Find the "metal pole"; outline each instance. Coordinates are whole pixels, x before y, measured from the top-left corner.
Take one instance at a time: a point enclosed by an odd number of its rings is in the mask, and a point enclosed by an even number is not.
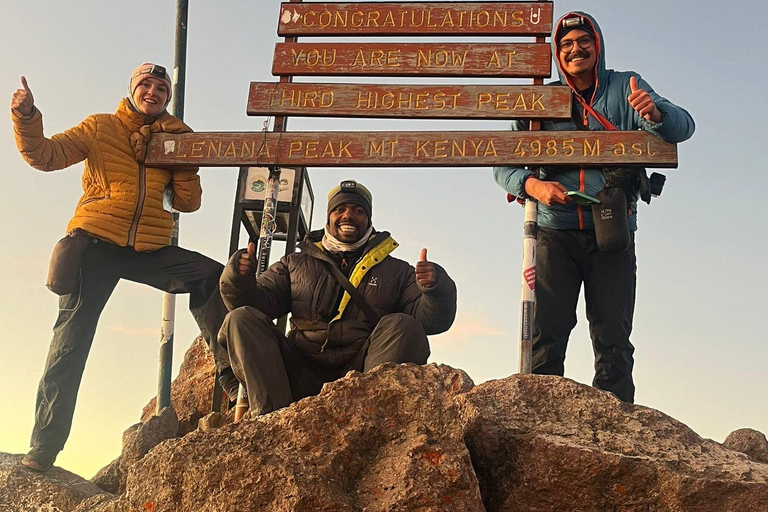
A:
[[[271,166],[267,183],[266,192],[262,216],[256,270],[256,277],[268,268],[271,247],[276,226],[276,219],[278,196],[279,191],[281,170],[279,168]],[[239,387],[237,403],[235,407],[234,421],[239,421],[248,409],[249,405],[246,388],[242,382]]]
[[[524,236],[523,248],[522,279],[519,358],[519,374],[532,374],[532,348],[536,301],[535,296],[536,250],[536,239],[538,228],[537,220],[538,206],[536,201],[527,198],[525,205]],[[530,121],[530,131],[541,130],[541,121]],[[538,78],[533,80],[534,85],[543,85],[543,78]],[[543,37],[535,37],[536,43],[543,43],[547,40]],[[541,178],[541,173],[537,172],[536,177]]]
[[[175,310],[176,298],[174,294],[164,293],[162,301],[162,320],[161,324],[160,367],[158,383],[158,393],[156,403],[156,414],[171,404],[171,381],[174,331],[175,327]],[[177,0],[177,10],[175,40],[175,53],[171,113],[178,118],[183,120],[184,114],[184,101],[186,62],[188,0]],[[178,246],[179,220],[179,212],[173,211],[173,227],[171,241],[171,245]]]

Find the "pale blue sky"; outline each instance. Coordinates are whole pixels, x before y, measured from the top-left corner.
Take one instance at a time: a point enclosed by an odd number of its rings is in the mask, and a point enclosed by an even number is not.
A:
[[[574,8],[592,13],[603,28],[608,67],[638,71],[660,94],[691,111],[698,127],[693,139],[679,146],[679,169],[669,170],[663,196],[640,208],[637,240],[638,282],[635,327],[637,402],[660,410],[685,423],[701,435],[721,442],[734,428],[751,427],[768,433],[768,411],[763,404],[768,393],[768,336],[765,331],[768,280],[765,208],[766,130],[764,32],[768,9],[763,1],[742,1],[733,7],[715,1],[643,1],[558,0],[555,5],[556,16]],[[516,373],[523,208],[505,203],[503,191],[493,182],[490,169],[473,169],[312,169],[309,175],[317,198],[316,219],[324,219],[326,192],[343,178],[355,178],[372,189],[375,227],[390,231],[401,244],[395,255],[415,263],[421,247],[428,247],[430,259],[443,265],[458,284],[460,310],[451,332],[432,338],[432,361],[462,368],[478,383]],[[130,71],[141,62],[152,61],[172,67],[175,1],[74,1],[0,0],[3,17],[0,88],[7,102],[25,74],[44,118],[47,136],[69,128],[94,112],[113,112],[127,88]],[[35,392],[46,355],[58,302],[44,286],[50,252],[63,233],[79,196],[82,165],[48,175],[31,169],[17,154],[9,120],[0,125],[0,241],[0,317],[3,370],[0,374],[0,452],[25,453],[32,424]],[[122,431],[138,420],[142,408],[156,391],[161,292],[125,281],[119,285],[102,316],[83,381],[72,434],[57,463],[88,478],[119,454]],[[249,81],[271,81],[271,55],[276,36],[279,2],[274,0],[217,2],[190,0],[186,122],[199,131],[261,130],[263,119],[244,115]],[[203,206],[198,213],[182,215],[181,244],[222,261],[226,258],[236,178],[235,169],[203,169]],[[288,123],[291,130],[329,130],[506,129],[508,121],[430,122],[293,119]],[[582,306],[568,352],[566,375],[581,382],[592,382],[592,353]],[[197,331],[182,295],[177,309],[176,368]]]

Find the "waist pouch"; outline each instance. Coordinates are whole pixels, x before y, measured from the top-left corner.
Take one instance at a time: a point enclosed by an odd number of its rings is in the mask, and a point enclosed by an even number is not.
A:
[[[52,253],[46,285],[52,292],[58,295],[66,295],[72,293],[75,289],[80,272],[82,257],[92,239],[87,232],[81,229],[75,229],[56,244]]]
[[[600,203],[592,206],[592,213],[597,245],[599,250],[608,253],[618,253],[627,249],[630,244],[630,235],[628,223],[628,211],[626,194],[619,188],[605,188],[595,195],[596,199],[600,200]]]

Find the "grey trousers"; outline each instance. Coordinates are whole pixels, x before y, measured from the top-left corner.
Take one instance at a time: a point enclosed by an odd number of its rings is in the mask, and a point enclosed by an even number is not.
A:
[[[49,452],[57,452],[62,449],[70,432],[80,383],[100,315],[118,281],[124,279],[146,284],[169,293],[190,293],[189,306],[205,340],[212,351],[218,370],[228,367],[228,357],[225,350],[216,343],[216,335],[227,312],[218,289],[218,281],[224,266],[201,254],[174,246],[168,246],[155,251],[139,252],[130,247],[122,247],[93,238],[83,256],[79,279],[74,292],[59,298],[59,313],[55,325],[44,372],[37,391],[35,422],[31,438],[31,447],[40,447]]]
[[[306,359],[290,340],[277,330],[272,321],[255,307],[245,306],[234,310],[227,315],[219,335],[219,341],[227,348],[233,372],[246,387],[251,411],[258,414],[264,414],[286,406],[305,397],[318,394],[324,383],[339,379],[352,370],[367,371],[385,362],[425,364],[430,353],[427,337],[420,323],[408,315],[400,313],[383,316],[358,354],[350,363],[338,368],[322,368]]]

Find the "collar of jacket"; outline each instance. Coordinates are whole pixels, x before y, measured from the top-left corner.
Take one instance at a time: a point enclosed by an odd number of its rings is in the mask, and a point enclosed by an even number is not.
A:
[[[378,264],[400,245],[394,240],[388,232],[374,232],[365,248],[362,258],[356,264],[350,275],[349,280],[353,286],[357,288],[369,270]],[[306,251],[309,255],[335,265],[332,259],[323,250],[321,241],[316,239],[318,231],[310,233],[300,245],[302,252]],[[342,298],[337,315],[331,321],[339,320],[351,298],[349,294],[345,291]],[[322,230],[319,229],[320,237],[322,237]]]
[[[157,116],[153,117],[149,117],[137,111],[132,107],[128,98],[123,98],[117,108],[115,115],[130,133],[130,139],[137,161],[143,162],[146,156],[147,144],[151,133],[163,132],[168,133],[185,133],[193,131],[187,125],[177,118],[164,111]]]

